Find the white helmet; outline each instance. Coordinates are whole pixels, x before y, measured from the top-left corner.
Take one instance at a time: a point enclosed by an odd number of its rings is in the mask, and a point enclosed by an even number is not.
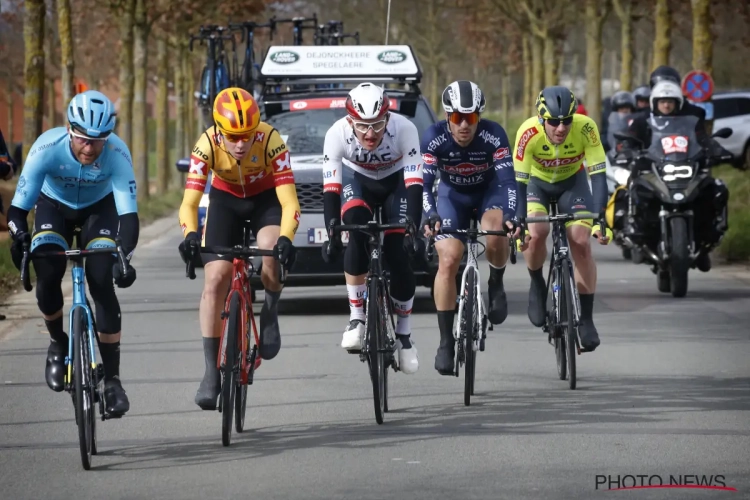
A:
[[[662,80],[657,83],[654,86],[651,90],[650,98],[651,110],[655,109],[655,101],[660,99],[671,98],[678,101],[678,105],[677,110],[682,108],[684,99],[680,85],[670,80]]]
[[[389,110],[390,101],[382,88],[370,83],[362,83],[349,92],[346,102],[346,108],[350,117],[360,120],[370,120],[380,118],[386,115]]]
[[[485,99],[481,90],[475,83],[465,80],[460,80],[452,83],[443,91],[442,101],[443,107],[446,113],[458,112],[461,113],[471,113],[475,112],[482,113],[485,107]]]

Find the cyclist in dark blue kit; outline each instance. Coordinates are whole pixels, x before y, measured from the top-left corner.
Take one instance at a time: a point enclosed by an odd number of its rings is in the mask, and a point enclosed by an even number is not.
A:
[[[426,237],[431,234],[430,226],[447,229],[467,229],[474,210],[483,230],[501,230],[505,227],[513,229],[516,203],[516,184],[511,149],[505,130],[495,122],[480,118],[485,106],[484,94],[474,82],[460,80],[450,84],[443,93],[442,101],[447,119],[431,126],[424,134],[421,145],[424,173],[423,205]],[[435,360],[435,369],[442,375],[453,375],[455,349],[453,331],[457,290],[455,280],[463,255],[466,238],[461,235],[437,234],[435,246],[439,259],[439,266],[434,285],[434,295],[441,339]],[[488,318],[492,324],[500,324],[507,318],[507,300],[503,285],[503,276],[509,251],[507,237],[486,236],[486,255],[490,265],[490,276],[488,286],[490,304]],[[434,182],[438,173],[440,177],[437,204],[432,191]]]

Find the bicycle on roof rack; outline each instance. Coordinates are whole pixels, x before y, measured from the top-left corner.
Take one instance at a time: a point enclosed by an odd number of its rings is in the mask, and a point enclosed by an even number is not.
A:
[[[269,28],[270,40],[273,40],[273,35],[275,31],[275,24],[272,22],[262,24],[253,22],[243,22],[241,23],[233,23],[228,25],[229,31],[241,31],[241,36],[240,43],[245,43],[245,47],[244,58],[241,70],[237,76],[236,85],[243,88],[254,95],[255,88],[258,77],[259,67],[256,62],[254,47],[254,33],[256,29]]]
[[[207,50],[206,63],[201,73],[200,90],[196,92],[195,96],[198,100],[198,106],[202,109],[205,128],[212,124],[211,111],[216,95],[222,90],[231,86],[236,79],[236,69],[237,65],[236,52],[236,45],[234,37],[225,33],[229,28],[216,25],[202,25],[199,29],[199,35],[190,35],[189,48],[193,52],[193,42],[198,39],[201,45],[206,44]],[[224,41],[231,41],[234,57],[231,66],[227,61],[227,56],[224,47]]]
[[[313,16],[309,18],[301,17],[297,17],[285,19],[276,19],[274,15],[270,20],[273,30],[275,30],[277,24],[290,23],[293,25],[293,45],[300,46],[298,45],[303,45],[303,30],[308,29],[317,30],[318,26],[317,14],[313,14]]]
[[[319,25],[314,37],[314,41],[315,45],[321,45],[338,46],[340,41],[349,38],[354,38],[356,42],[356,46],[360,44],[359,32],[358,31],[353,34],[344,34],[343,21],[338,21],[332,20],[325,24]]]

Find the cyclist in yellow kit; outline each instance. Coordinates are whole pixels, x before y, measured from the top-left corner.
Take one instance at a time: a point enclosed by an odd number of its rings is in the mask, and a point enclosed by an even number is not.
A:
[[[215,99],[213,111],[214,125],[202,134],[192,151],[184,198],[178,215],[185,239],[179,246],[183,259],[200,259],[201,236],[197,234],[198,222],[198,206],[207,181],[208,173],[212,170],[211,187],[202,245],[229,247],[243,244],[242,231],[244,221],[248,219],[259,249],[274,249],[287,270],[293,265],[295,251],[292,242],[298,227],[300,212],[288,150],[278,131],[261,120],[258,104],[248,92],[240,88],[229,88],[220,92]],[[205,274],[204,288],[200,304],[200,325],[204,343],[205,374],[195,398],[196,404],[205,410],[214,410],[221,386],[221,378],[216,364],[222,325],[221,314],[231,278],[232,257],[227,255],[202,254]],[[282,287],[278,273],[278,264],[272,257],[263,257],[261,277],[265,292],[265,299],[260,315],[260,357],[267,360],[274,358],[279,351],[281,343],[277,313],[277,306]]]
[[[590,239],[592,232],[601,244],[608,244],[612,232],[606,228],[604,217],[607,195],[605,154],[597,126],[591,118],[576,113],[577,101],[572,92],[563,86],[546,87],[539,95],[536,102],[538,114],[524,122],[518,130],[515,144],[514,165],[518,187],[518,206],[515,213],[531,217],[547,215],[550,199],[556,199],[560,213],[590,212],[600,214],[597,223],[592,220],[571,221],[566,224],[568,240],[575,265],[575,279],[581,301],[581,320],[580,333],[582,350],[593,351],[600,343],[597,331],[592,319],[596,276],[596,267],[591,251]],[[522,247],[531,278],[528,313],[531,323],[538,327],[544,326],[546,317],[546,287],[543,266],[547,256],[546,241],[550,231],[549,224],[530,223]],[[524,226],[524,221],[519,218],[519,223]],[[593,188],[589,188],[588,177]],[[607,231],[603,236],[602,227]]]

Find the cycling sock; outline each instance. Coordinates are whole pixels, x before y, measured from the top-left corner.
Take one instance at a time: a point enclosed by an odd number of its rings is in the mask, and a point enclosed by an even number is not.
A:
[[[220,340],[220,337],[211,338],[203,337],[203,342],[205,366],[205,371],[204,378],[209,384],[209,388],[218,385],[220,373],[217,367],[217,363]]]
[[[581,307],[581,320],[591,320],[593,315],[594,293],[590,294],[579,294],[580,301]]]
[[[397,316],[397,321],[395,329],[395,333],[401,335],[407,335],[411,334],[410,325],[411,314],[413,305],[414,297],[412,296],[408,301],[401,301],[391,297],[394,310]]]
[[[407,349],[411,348],[412,346],[411,342],[410,341],[410,335],[408,334],[400,334],[396,334],[397,339],[401,342],[402,348]]]
[[[363,298],[366,290],[366,284],[358,285],[347,285],[347,291],[349,299],[350,311],[350,320],[358,320],[365,321],[364,304]]]
[[[455,314],[455,310],[451,310],[447,311],[437,311],[440,334],[440,347],[446,347],[448,343],[452,343],[454,338],[453,335],[453,327]]]
[[[277,305],[281,295],[281,291],[274,292],[266,290],[265,292],[264,305],[269,312],[275,313]]]
[[[541,289],[545,289],[546,285],[543,272],[543,266],[536,270],[528,269],[530,275],[532,279]]]
[[[108,381],[114,379],[119,379],[120,357],[120,342],[108,343],[100,342],[99,345],[101,356],[104,367],[105,381]]]
[[[52,340],[56,342],[64,344],[68,344],[69,340],[67,335],[63,329],[63,317],[61,316],[58,318],[50,321],[46,320],[45,321],[46,326]]]
[[[504,264],[502,267],[496,267],[489,263],[490,271],[490,275],[489,282],[490,284],[495,283],[502,283],[503,278],[506,267]]]

